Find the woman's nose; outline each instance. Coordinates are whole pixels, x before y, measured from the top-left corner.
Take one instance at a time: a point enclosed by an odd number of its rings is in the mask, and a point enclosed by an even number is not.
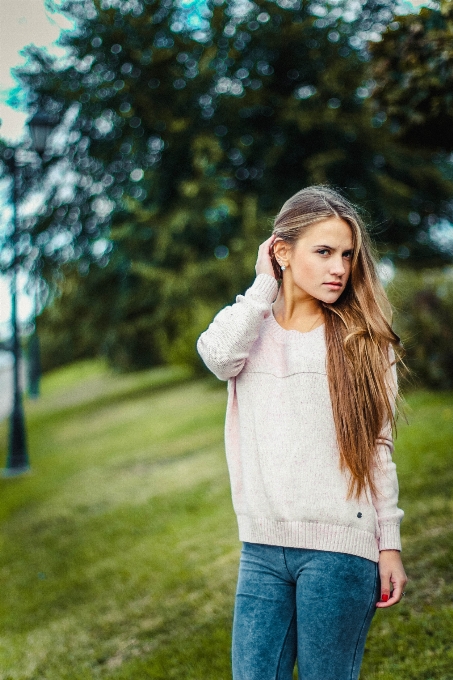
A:
[[[338,258],[334,258],[331,262],[331,269],[330,267],[331,274],[333,274],[337,276],[341,276],[345,274],[346,271],[343,259],[342,257]]]

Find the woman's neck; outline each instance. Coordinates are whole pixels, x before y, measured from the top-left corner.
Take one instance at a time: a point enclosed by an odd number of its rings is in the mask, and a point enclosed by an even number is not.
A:
[[[304,291],[289,286],[286,291],[282,282],[277,297],[273,305],[273,313],[276,320],[281,326],[287,330],[297,330],[301,332],[308,332],[316,328],[324,323],[324,318],[323,307],[319,300],[309,295]]]

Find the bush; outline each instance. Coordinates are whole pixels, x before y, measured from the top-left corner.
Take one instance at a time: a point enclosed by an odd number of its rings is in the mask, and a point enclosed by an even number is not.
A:
[[[435,389],[453,389],[453,268],[449,267],[442,270],[425,270],[417,272],[410,270],[398,271],[387,291],[395,310],[395,330],[400,335],[406,352],[405,362],[414,375],[416,382]]]

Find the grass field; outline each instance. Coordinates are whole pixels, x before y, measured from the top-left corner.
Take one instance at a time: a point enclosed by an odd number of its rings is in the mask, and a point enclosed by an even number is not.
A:
[[[101,362],[84,362],[45,376],[41,400],[26,405],[32,472],[19,478],[0,479],[0,573],[3,586],[0,602],[0,680],[76,680],[98,678],[129,680],[183,678],[187,680],[229,680],[230,629],[239,548],[223,450],[223,427],[226,398],[225,384],[209,378],[193,380],[185,369],[161,369],[125,376],[111,376]],[[393,610],[377,612],[367,643],[361,680],[453,680],[453,394],[414,393],[408,400],[409,427],[401,423],[395,457],[399,470],[402,506],[407,513],[403,524],[404,560],[410,580],[405,601]],[[0,425],[0,454],[6,459],[6,425]]]

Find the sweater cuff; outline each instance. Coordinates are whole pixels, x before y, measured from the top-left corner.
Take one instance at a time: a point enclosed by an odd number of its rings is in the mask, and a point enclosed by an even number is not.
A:
[[[278,282],[274,277],[267,274],[259,274],[252,285],[247,292],[250,295],[254,297],[264,298],[270,305],[276,299],[278,291]]]
[[[379,550],[397,550],[401,551],[400,527],[399,523],[397,524],[384,524],[380,525]]]

